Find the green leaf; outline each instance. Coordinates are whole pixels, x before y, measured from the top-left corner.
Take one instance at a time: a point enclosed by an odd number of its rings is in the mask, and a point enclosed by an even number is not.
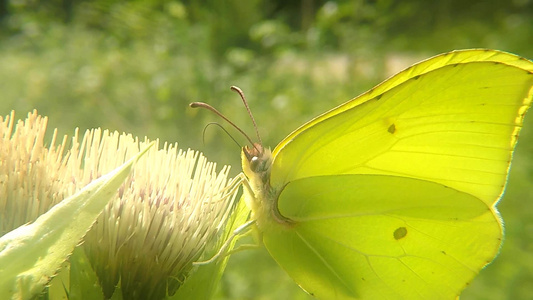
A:
[[[70,276],[69,295],[69,299],[103,299],[103,293],[98,281],[97,276],[90,263],[83,248],[77,246],[69,260],[70,262]]]
[[[0,299],[29,299],[42,292],[51,279],[59,270],[62,264],[72,252],[75,247],[90,228],[104,208],[131,171],[133,163],[149,149],[151,145],[137,155],[113,171],[95,180],[74,195],[60,202],[38,218],[34,223],[21,226],[0,238]]]

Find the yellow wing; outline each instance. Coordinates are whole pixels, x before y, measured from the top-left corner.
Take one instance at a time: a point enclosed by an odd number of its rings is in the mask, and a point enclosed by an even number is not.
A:
[[[414,178],[438,183],[472,195],[491,206],[495,204],[503,191],[514,146],[525,114],[533,99],[533,63],[515,55],[489,50],[467,50],[453,52],[432,58],[407,69],[358,97],[316,118],[293,132],[274,149],[270,184],[273,188],[279,190],[288,183],[297,179],[322,175],[361,174],[391,175]]]

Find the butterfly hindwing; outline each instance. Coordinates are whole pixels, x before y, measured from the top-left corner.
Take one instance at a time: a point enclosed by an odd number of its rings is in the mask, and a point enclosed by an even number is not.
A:
[[[305,289],[322,299],[449,299],[458,294],[477,273],[482,265],[490,261],[498,251],[502,236],[501,225],[495,212],[480,200],[468,194],[431,182],[403,177],[376,175],[333,175],[300,179],[288,184],[280,195],[279,208],[281,214],[295,222],[289,229],[270,228],[265,232],[264,243],[278,263]]]

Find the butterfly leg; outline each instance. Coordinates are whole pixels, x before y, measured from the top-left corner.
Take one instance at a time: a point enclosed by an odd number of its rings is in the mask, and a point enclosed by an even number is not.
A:
[[[252,225],[255,224],[255,220],[251,220],[236,228],[220,249],[216,254],[207,261],[203,261],[193,262],[193,265],[206,265],[216,261],[221,257],[224,257],[230,254],[240,251],[239,249],[243,246],[251,246],[249,245],[243,245],[234,250],[227,252],[228,247],[230,246],[234,238],[238,237],[239,238],[249,233]]]

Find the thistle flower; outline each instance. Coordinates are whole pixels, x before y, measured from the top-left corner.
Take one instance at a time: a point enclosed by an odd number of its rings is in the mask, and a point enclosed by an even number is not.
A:
[[[119,190],[116,200],[107,207],[86,237],[85,250],[98,276],[106,298],[111,297],[119,281],[124,299],[159,299],[173,294],[187,277],[192,268],[192,262],[196,261],[209,244],[225,229],[226,223],[234,205],[237,189],[237,180],[228,180],[229,167],[223,167],[219,173],[216,172],[216,164],[208,162],[200,153],[190,150],[185,151],[179,150],[177,144],[170,145],[165,143],[162,150],[158,150],[158,145],[150,150],[137,164],[131,176]],[[80,148],[85,150],[83,182],[115,168],[150,142],[146,140],[142,143],[128,135],[96,130],[87,133]]]
[[[57,277],[56,284],[51,283],[51,279],[57,276],[62,266],[91,227],[132,170],[133,164],[151,147],[147,147],[116,169],[95,180],[72,195],[62,200],[30,223],[19,226],[0,237],[0,299],[33,299],[44,291],[49,299],[63,299],[68,296],[65,293],[65,287],[69,288],[74,294],[82,288],[93,286],[91,282],[84,284],[61,284],[61,275]],[[27,207],[26,212],[31,212],[38,208],[41,197],[45,199],[50,193],[43,196],[33,191],[54,192],[45,185],[33,184],[41,178],[33,176],[23,176],[33,172],[23,172],[30,170],[44,170],[46,166],[39,165],[47,160],[40,160],[21,161],[15,154],[14,161],[7,157],[1,162],[3,166],[15,165],[15,168],[4,168],[4,172],[13,169],[5,178],[7,179],[6,187],[20,187],[20,190],[7,191],[6,197],[3,201],[8,209],[2,212],[4,217],[10,215],[9,208],[14,208],[18,206],[8,204],[33,203],[35,207]],[[2,142],[6,149],[19,149],[20,153],[25,154],[25,144],[9,135]],[[27,201],[23,198],[19,199],[16,195],[36,195],[35,201]],[[73,282],[81,282],[77,278],[84,272],[71,272]],[[16,133],[24,132],[25,124],[17,126]],[[42,149],[30,143],[32,151]],[[58,183],[70,183],[56,176]],[[77,254],[74,258],[80,258],[83,254]],[[79,264],[73,264],[74,271]],[[63,289],[50,289],[56,286]],[[59,295],[53,290],[60,290]],[[64,273],[68,275],[68,267]],[[37,157],[32,154],[30,158]],[[24,213],[24,209],[18,212]]]
[[[47,211],[54,205],[72,193],[75,184],[71,180],[73,175],[71,170],[65,167],[66,161],[62,160],[66,142],[66,137],[58,147],[54,146],[58,131],[54,131],[50,147],[45,147],[44,140],[47,122],[47,118],[38,115],[36,111],[32,111],[25,121],[18,120],[15,127],[14,112],[4,118],[0,116],[0,236],[26,223],[34,220],[40,215]]]
[[[175,293],[193,270],[192,263],[200,258],[205,251],[216,247],[216,240],[226,228],[229,217],[234,208],[240,178],[229,179],[229,166],[216,171],[216,164],[208,162],[202,154],[191,150],[179,150],[177,144],[164,144],[160,151],[158,142],[138,161],[131,175],[120,188],[115,198],[102,213],[93,228],[87,233],[83,247],[97,275],[105,297],[110,298],[118,285],[121,290],[123,299],[160,299]],[[24,122],[19,121],[14,132],[14,114],[0,120],[0,211],[1,222],[0,235],[39,216],[55,204],[83,187],[95,179],[119,166],[151,142],[146,139],[142,142],[130,135],[98,129],[87,131],[81,140],[77,130],[73,136],[70,151],[65,151],[67,140],[66,136],[57,148],[55,131],[49,148],[45,147],[43,142],[47,119],[39,116],[35,110]]]

